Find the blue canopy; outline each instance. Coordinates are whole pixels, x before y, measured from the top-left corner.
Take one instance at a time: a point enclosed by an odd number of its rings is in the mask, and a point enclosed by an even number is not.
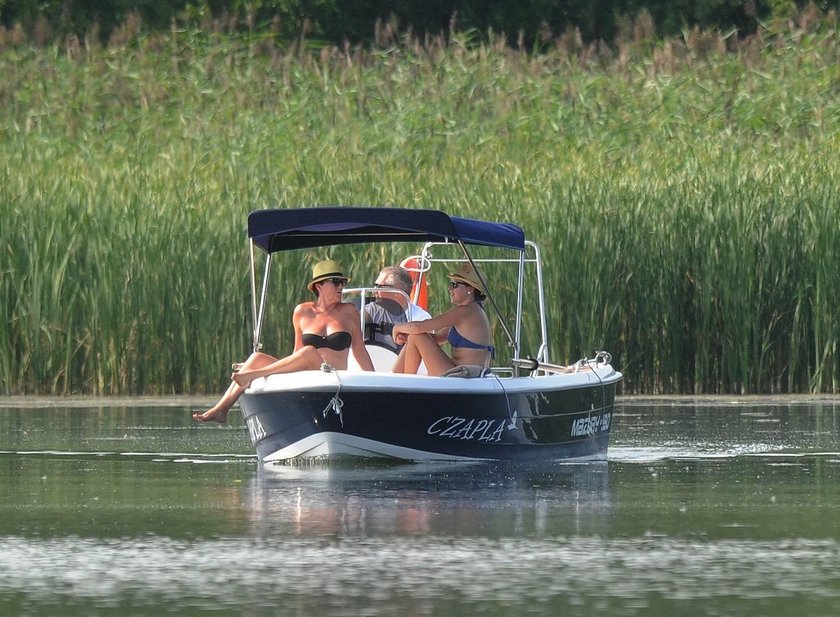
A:
[[[499,247],[523,251],[525,238],[523,230],[514,224],[487,222],[451,216],[440,211],[384,207],[361,207],[326,206],[307,208],[258,210],[248,216],[248,235],[260,247],[268,253],[286,250],[355,243],[388,242],[462,241],[466,244]]]

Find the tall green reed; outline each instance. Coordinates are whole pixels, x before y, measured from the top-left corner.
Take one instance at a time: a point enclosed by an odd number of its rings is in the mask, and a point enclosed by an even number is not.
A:
[[[391,51],[323,50],[316,54],[273,46],[270,41],[185,31],[139,36],[115,48],[11,48],[0,51],[0,70],[11,78],[0,85],[0,237],[4,318],[0,324],[0,384],[4,393],[148,393],[217,391],[224,383],[231,363],[249,353],[250,337],[245,217],[254,208],[343,203],[439,208],[460,215],[517,222],[544,248],[554,361],[570,360],[606,347],[626,374],[626,392],[761,392],[838,391],[836,262],[838,255],[838,61],[836,26],[818,28],[771,33],[729,51],[714,37],[640,45],[612,57],[586,48],[530,56],[499,44],[475,47],[458,38],[446,45],[405,43]],[[305,284],[310,263],[329,254],[341,258],[359,283],[403,256],[402,249],[357,247],[307,252],[276,265],[265,345],[269,352],[290,350],[289,312],[306,295]],[[445,293],[433,289],[434,310],[445,309]],[[490,268],[500,288],[510,284]],[[522,353],[536,352],[533,336]]]

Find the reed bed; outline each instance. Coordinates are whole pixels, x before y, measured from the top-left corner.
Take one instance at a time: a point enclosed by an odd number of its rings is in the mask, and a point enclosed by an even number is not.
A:
[[[793,22],[739,44],[717,33],[688,33],[678,41],[625,41],[615,53],[567,42],[542,55],[531,55],[496,42],[479,46],[460,36],[445,43],[409,41],[377,51],[279,47],[266,38],[174,30],[164,35],[135,34],[105,49],[72,42],[42,50],[21,43],[0,45],[0,268],[0,303],[0,393],[129,394],[218,392],[226,382],[230,363],[246,355],[251,343],[244,218],[255,208],[344,203],[436,208],[466,216],[517,222],[543,247],[549,293],[553,360],[569,362],[600,348],[612,351],[627,393],[729,393],[836,392],[840,390],[837,301],[840,296],[840,59],[836,19]],[[291,350],[290,311],[304,297],[309,265],[326,254],[314,250],[283,264],[276,272],[266,349],[279,353]],[[404,256],[388,248],[334,250],[359,282],[372,279],[380,265]],[[433,310],[443,310],[444,293],[433,293]]]

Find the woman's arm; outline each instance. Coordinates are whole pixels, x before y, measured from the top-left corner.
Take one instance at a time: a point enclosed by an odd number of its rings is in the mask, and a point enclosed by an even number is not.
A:
[[[393,330],[393,334],[407,334],[433,333],[443,329],[447,329],[459,321],[462,317],[465,307],[461,306],[456,306],[444,313],[433,318],[421,321],[395,324]]]
[[[450,326],[445,328],[439,329],[434,331],[433,335],[435,342],[440,345],[448,341],[448,337],[450,329]]]
[[[375,370],[371,359],[365,347],[364,338],[360,325],[361,316],[357,308],[353,305],[348,303],[346,311],[349,315],[351,339],[351,350],[360,368],[366,371],[373,371]]]
[[[301,303],[295,307],[293,314],[293,318],[292,318],[294,330],[294,352],[296,352],[303,347],[301,321],[303,311]]]

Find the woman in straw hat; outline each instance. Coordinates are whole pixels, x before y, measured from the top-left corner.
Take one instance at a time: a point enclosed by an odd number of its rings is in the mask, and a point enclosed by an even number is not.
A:
[[[358,365],[368,371],[374,370],[371,360],[365,348],[360,326],[360,315],[355,305],[341,302],[341,290],[349,280],[342,272],[338,262],[331,260],[325,260],[314,264],[312,278],[306,287],[317,296],[314,301],[301,303],[294,309],[293,322],[295,335],[294,352],[281,359],[256,351],[232,374],[230,386],[218,402],[206,412],[193,414],[194,420],[225,422],[230,409],[254,379],[274,374],[318,369],[325,363],[336,369],[346,369],[351,348]]]
[[[451,303],[455,306],[446,312],[428,320],[394,325],[392,336],[397,343],[404,345],[393,368],[393,372],[406,373],[416,373],[421,362],[425,363],[429,375],[441,375],[458,365],[476,365],[487,367],[494,353],[489,321],[480,302],[485,298],[483,281],[471,264],[465,263],[461,268],[447,276],[450,280],[448,287]],[[453,350],[450,358],[440,346],[444,342],[448,342]]]

